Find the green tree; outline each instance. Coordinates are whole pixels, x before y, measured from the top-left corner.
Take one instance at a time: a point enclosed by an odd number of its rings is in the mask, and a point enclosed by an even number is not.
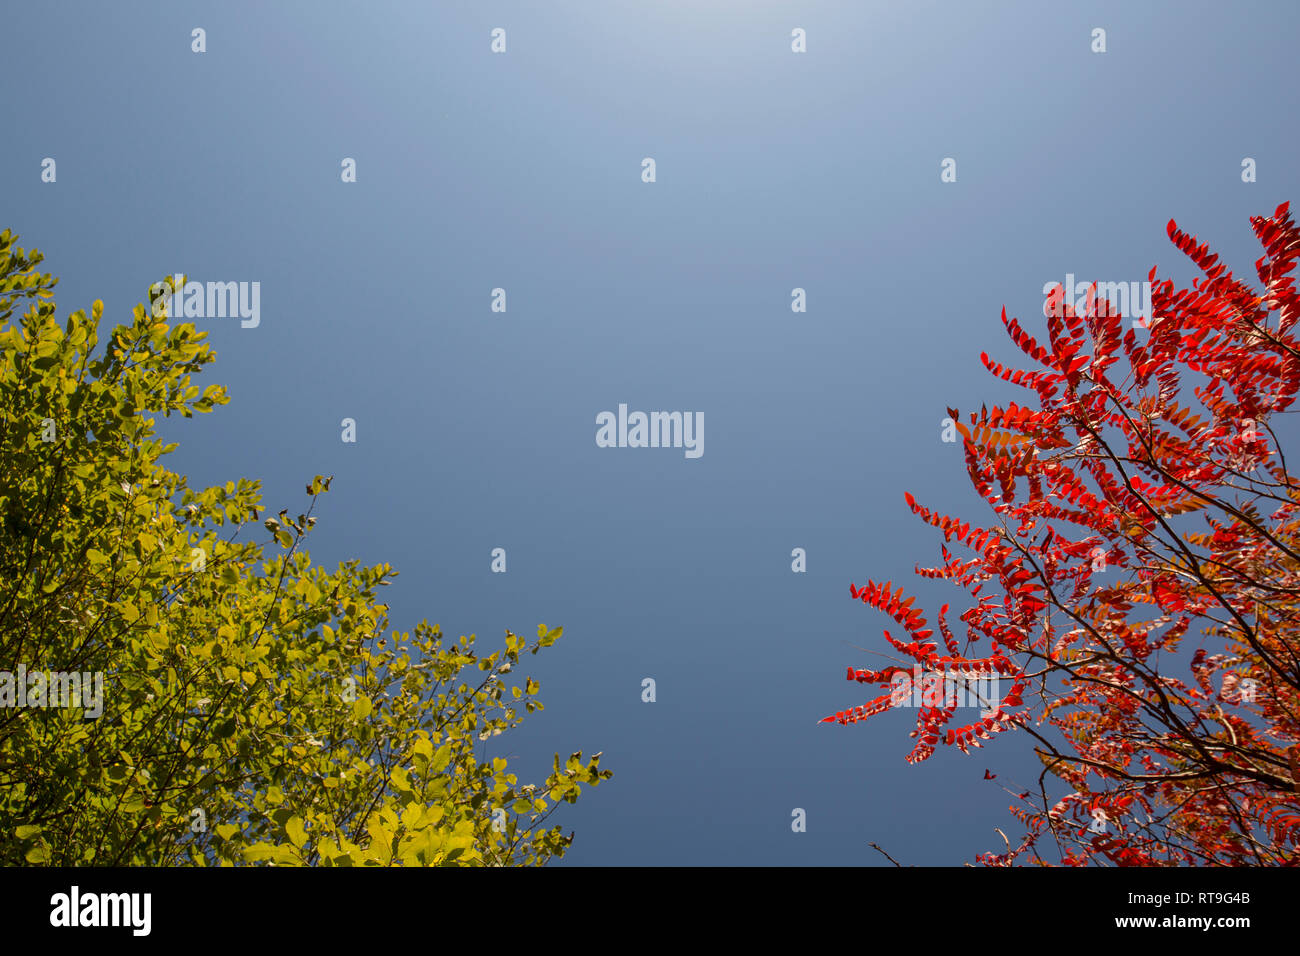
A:
[[[540,707],[536,680],[508,683],[522,653],[551,645],[562,631],[541,626],[533,643],[507,631],[504,647],[480,657],[473,634],[448,647],[438,627],[422,621],[412,633],[387,632],[387,607],[374,594],[396,574],[388,565],[341,564],[334,574],[312,564],[304,548],[317,498],[331,483],[317,475],[307,487],[306,513],[264,519],[258,482],[243,480],[197,491],[159,461],[177,446],[156,439],[154,414],[191,416],[229,401],[220,385],[200,390],[190,379],[216,357],[192,324],[168,325],[164,309],[136,305],[132,323],[115,326],[97,357],[102,301],[58,323],[51,291],[58,280],[35,271],[42,254],[24,252],[7,229],[0,237],[0,654],[0,852],[1,864],[102,865],[226,865],[255,862],[318,865],[539,865],[563,853],[574,837],[543,825],[556,808],[613,774],[575,752],[537,786],[520,786],[502,758],[487,759],[483,744]],[[88,676],[79,698],[69,674]],[[94,699],[92,674],[102,674],[102,697]],[[16,304],[29,300],[20,321],[10,320]]]

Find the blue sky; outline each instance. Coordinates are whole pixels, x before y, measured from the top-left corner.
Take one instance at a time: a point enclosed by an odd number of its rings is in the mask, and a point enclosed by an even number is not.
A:
[[[895,712],[847,729],[816,721],[867,699],[844,668],[882,666],[884,619],[849,597],[849,582],[903,581],[931,607],[960,596],[911,575],[938,557],[938,538],[908,512],[902,496],[972,520],[988,515],[963,473],[960,446],[939,441],[943,412],[1023,396],[982,369],[979,352],[1014,360],[999,310],[1040,328],[1044,285],[1066,277],[1141,282],[1153,264],[1183,287],[1195,272],[1164,234],[1172,217],[1249,278],[1260,253],[1247,220],[1297,196],[1297,86],[1278,78],[1292,64],[1299,8],[1284,3],[1166,3],[568,2],[543,3],[72,3],[15,6],[4,15],[0,224],[46,254],[62,314],[103,298],[108,319],[124,320],[162,275],[261,283],[260,324],[201,318],[219,357],[198,382],[226,384],[231,404],[162,431],[181,446],[168,463],[197,485],[260,477],[270,511],[302,509],[304,482],[333,473],[310,548],[319,563],[388,561],[402,573],[384,595],[401,630],[423,619],[494,646],[506,628],[531,636],[540,622],[566,628],[560,643],[527,661],[547,709],[502,740],[521,779],[544,778],[553,753],[599,752],[615,776],[556,817],[579,836],[563,864],[884,864],[872,841],[906,864],[959,864],[1002,844],[992,827],[1015,828],[1001,783],[1030,784],[1039,768],[1026,737],[1007,734],[970,758],[945,750],[915,768],[904,763],[912,714]],[[627,408],[703,413],[705,450],[597,447],[596,415]],[[507,549],[507,573],[490,572],[495,547]],[[794,547],[807,550],[807,573],[791,573]],[[341,442],[341,419],[357,421],[357,442]],[[491,30],[506,30],[506,53],[491,53]],[[356,183],[341,182],[342,159],[356,159]],[[1242,158],[1256,160],[1257,182],[1241,181]],[[807,53],[791,52],[793,29],[806,30]],[[806,290],[807,312],[791,312],[793,288]],[[492,312],[492,289],[506,289],[507,311]],[[791,832],[793,809],[806,810],[807,832]],[[206,53],[191,51],[193,28],[206,30]],[[956,159],[956,182],[941,182],[943,159]],[[44,158],[57,161],[57,181],[41,182]],[[642,182],[643,158],[656,160],[656,182]],[[644,677],[658,686],[653,705],[640,699]],[[1106,30],[1106,53],[1091,52],[1096,27]]]

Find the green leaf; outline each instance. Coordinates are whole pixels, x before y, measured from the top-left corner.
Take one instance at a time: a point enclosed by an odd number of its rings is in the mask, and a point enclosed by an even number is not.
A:
[[[51,852],[50,847],[42,844],[33,847],[26,852],[25,857],[26,861],[33,864],[50,862],[51,856]]]
[[[435,774],[440,773],[449,765],[451,757],[451,744],[447,743],[438,748],[432,759],[430,767],[430,772]]]
[[[243,856],[246,861],[251,862],[261,862],[274,859],[279,853],[278,848],[271,844],[260,842],[247,847],[243,851]]]
[[[0,667],[38,652],[45,663],[104,672],[107,708],[101,720],[82,722],[51,710],[23,714],[0,731],[4,751],[20,772],[0,787],[0,805],[8,807],[0,866],[58,863],[140,865],[303,864],[308,845],[334,865],[474,863],[541,865],[565,849],[552,832],[524,833],[511,848],[484,823],[489,798],[507,807],[504,758],[478,764],[478,734],[507,731],[514,720],[504,683],[483,694],[467,672],[513,664],[537,643],[509,633],[503,646],[475,655],[473,633],[454,642],[423,620],[410,635],[393,631],[375,592],[396,574],[387,564],[320,566],[304,549],[307,519],[273,521],[273,542],[257,526],[270,510],[251,476],[203,486],[164,466],[178,436],[157,436],[155,417],[211,410],[230,401],[222,384],[197,381],[217,355],[193,323],[159,322],[144,303],[106,320],[102,300],[60,321],[52,302],[36,303],[31,293],[53,289],[57,279],[37,273],[38,251],[21,252],[7,231],[0,243],[0,547],[13,613],[0,620]],[[46,416],[60,422],[54,447],[40,441]],[[316,475],[305,490],[313,496],[330,490],[331,478]],[[213,819],[206,834],[191,829],[199,806]],[[341,682],[351,675],[356,699],[340,707]],[[207,557],[205,572],[191,570],[195,548]],[[55,816],[23,815],[22,807],[50,807]],[[561,631],[541,627],[538,639],[551,643]]]

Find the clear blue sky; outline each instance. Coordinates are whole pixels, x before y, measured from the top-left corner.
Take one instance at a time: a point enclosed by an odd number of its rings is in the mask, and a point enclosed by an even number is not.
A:
[[[508,628],[532,637],[539,622],[566,627],[560,643],[527,661],[547,709],[503,740],[522,779],[543,778],[554,752],[599,751],[616,776],[556,818],[579,833],[567,864],[883,864],[873,840],[907,864],[959,864],[1001,844],[992,827],[1015,828],[1000,782],[1030,784],[1038,770],[1027,738],[1008,734],[969,758],[944,750],[917,768],[904,763],[912,714],[894,713],[848,728],[816,723],[868,696],[843,678],[846,666],[881,666],[883,618],[849,597],[849,582],[904,580],[931,606],[959,595],[913,578],[913,564],[935,562],[939,539],[905,509],[906,490],[929,506],[983,520],[956,446],[938,440],[943,411],[1023,396],[983,371],[978,353],[1014,360],[999,309],[1039,327],[1044,285],[1066,277],[1141,282],[1152,265],[1184,286],[1194,273],[1163,231],[1172,216],[1248,276],[1259,252],[1247,218],[1299,197],[1294,64],[1299,8],[1293,3],[617,2],[331,3],[15,3],[4,13],[0,224],[46,254],[62,314],[100,298],[120,321],[162,275],[261,283],[261,325],[202,318],[219,355],[199,381],[227,384],[232,404],[163,432],[182,446],[168,463],[198,485],[261,477],[270,511],[301,509],[303,486],[316,473],[336,475],[310,546],[317,561],[391,562],[402,574],[383,595],[402,630],[424,618],[493,645]],[[619,407],[704,413],[705,451],[596,447],[596,416]],[[507,549],[508,573],[490,573],[494,547]],[[807,549],[807,574],[791,573],[793,547]],[[342,418],[357,420],[358,442],[340,442]],[[344,157],[357,160],[357,183],[339,181]],[[642,158],[657,160],[657,183],[641,182]],[[1256,159],[1258,182],[1241,182],[1242,158]],[[957,160],[957,182],[939,181],[943,158]],[[495,287],[507,289],[507,313],[489,310]],[[506,29],[507,53],[490,52],[494,27]],[[1107,53],[1091,52],[1093,27],[1106,29]],[[794,287],[806,289],[807,313],[790,311]],[[641,702],[642,678],[657,681],[657,702]],[[791,832],[792,809],[807,811],[807,833]],[[57,182],[41,182],[43,158],[57,160]],[[806,30],[807,53],[791,52],[792,29]],[[206,53],[191,52],[192,28],[206,30]]]

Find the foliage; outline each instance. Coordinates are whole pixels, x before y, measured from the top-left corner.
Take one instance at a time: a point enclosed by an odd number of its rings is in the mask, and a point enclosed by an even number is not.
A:
[[[0,707],[0,863],[104,864],[536,865],[563,854],[573,837],[541,826],[561,802],[575,802],[582,786],[612,776],[575,752],[539,786],[520,786],[503,759],[476,755],[475,746],[520,723],[523,711],[541,710],[534,679],[509,687],[504,679],[525,652],[552,645],[562,631],[541,626],[533,643],[507,631],[504,648],[480,657],[472,635],[448,647],[436,625],[385,636],[388,608],[374,596],[397,572],[347,561],[334,574],[314,565],[302,547],[329,479],[317,475],[306,488],[312,503],[305,514],[263,519],[258,483],[246,480],[198,490],[159,463],[170,450],[154,436],[155,415],[204,413],[229,400],[220,385],[199,391],[190,378],[216,357],[192,324],[168,325],[164,310],[136,306],[132,323],[114,326],[97,358],[102,302],[58,324],[50,292],[57,280],[34,270],[42,255],[20,249],[6,230],[0,246],[0,668],[103,674],[102,715],[83,697],[81,707]],[[9,320],[17,302],[34,300],[18,324]]]
[[[919,709],[910,760],[924,760],[941,743],[965,751],[1000,732],[1030,733],[1044,767],[1035,786],[1014,792],[1025,834],[1003,853],[981,855],[983,864],[1042,863],[1049,835],[1058,861],[1075,865],[1298,864],[1300,840],[1300,488],[1290,476],[1272,423],[1293,405],[1300,382],[1300,346],[1294,333],[1300,307],[1291,273],[1300,250],[1300,235],[1285,204],[1251,223],[1266,254],[1255,263],[1263,291],[1251,290],[1171,220],[1169,237],[1205,274],[1185,291],[1151,273],[1153,318],[1147,331],[1124,330],[1112,304],[1094,296],[1079,313],[1058,290],[1049,299],[1046,346],[1002,312],[1011,339],[1038,367],[1019,370],[980,356],[993,375],[1031,391],[1035,405],[986,408],[959,426],[970,480],[994,511],[995,523],[983,528],[932,512],[907,495],[910,510],[944,533],[943,565],[915,571],[966,588],[973,602],[962,614],[964,641],[952,635],[943,605],[937,623],[947,654],[941,654],[926,621],[890,583],[851,587],[852,595],[895,619],[911,641],[885,637],[899,655],[930,671],[999,675],[998,695],[979,720],[953,727],[956,709],[941,698]],[[850,724],[890,708],[888,694],[825,720]],[[887,685],[904,667],[848,671],[850,680]],[[946,545],[954,540],[974,557],[955,557]]]

